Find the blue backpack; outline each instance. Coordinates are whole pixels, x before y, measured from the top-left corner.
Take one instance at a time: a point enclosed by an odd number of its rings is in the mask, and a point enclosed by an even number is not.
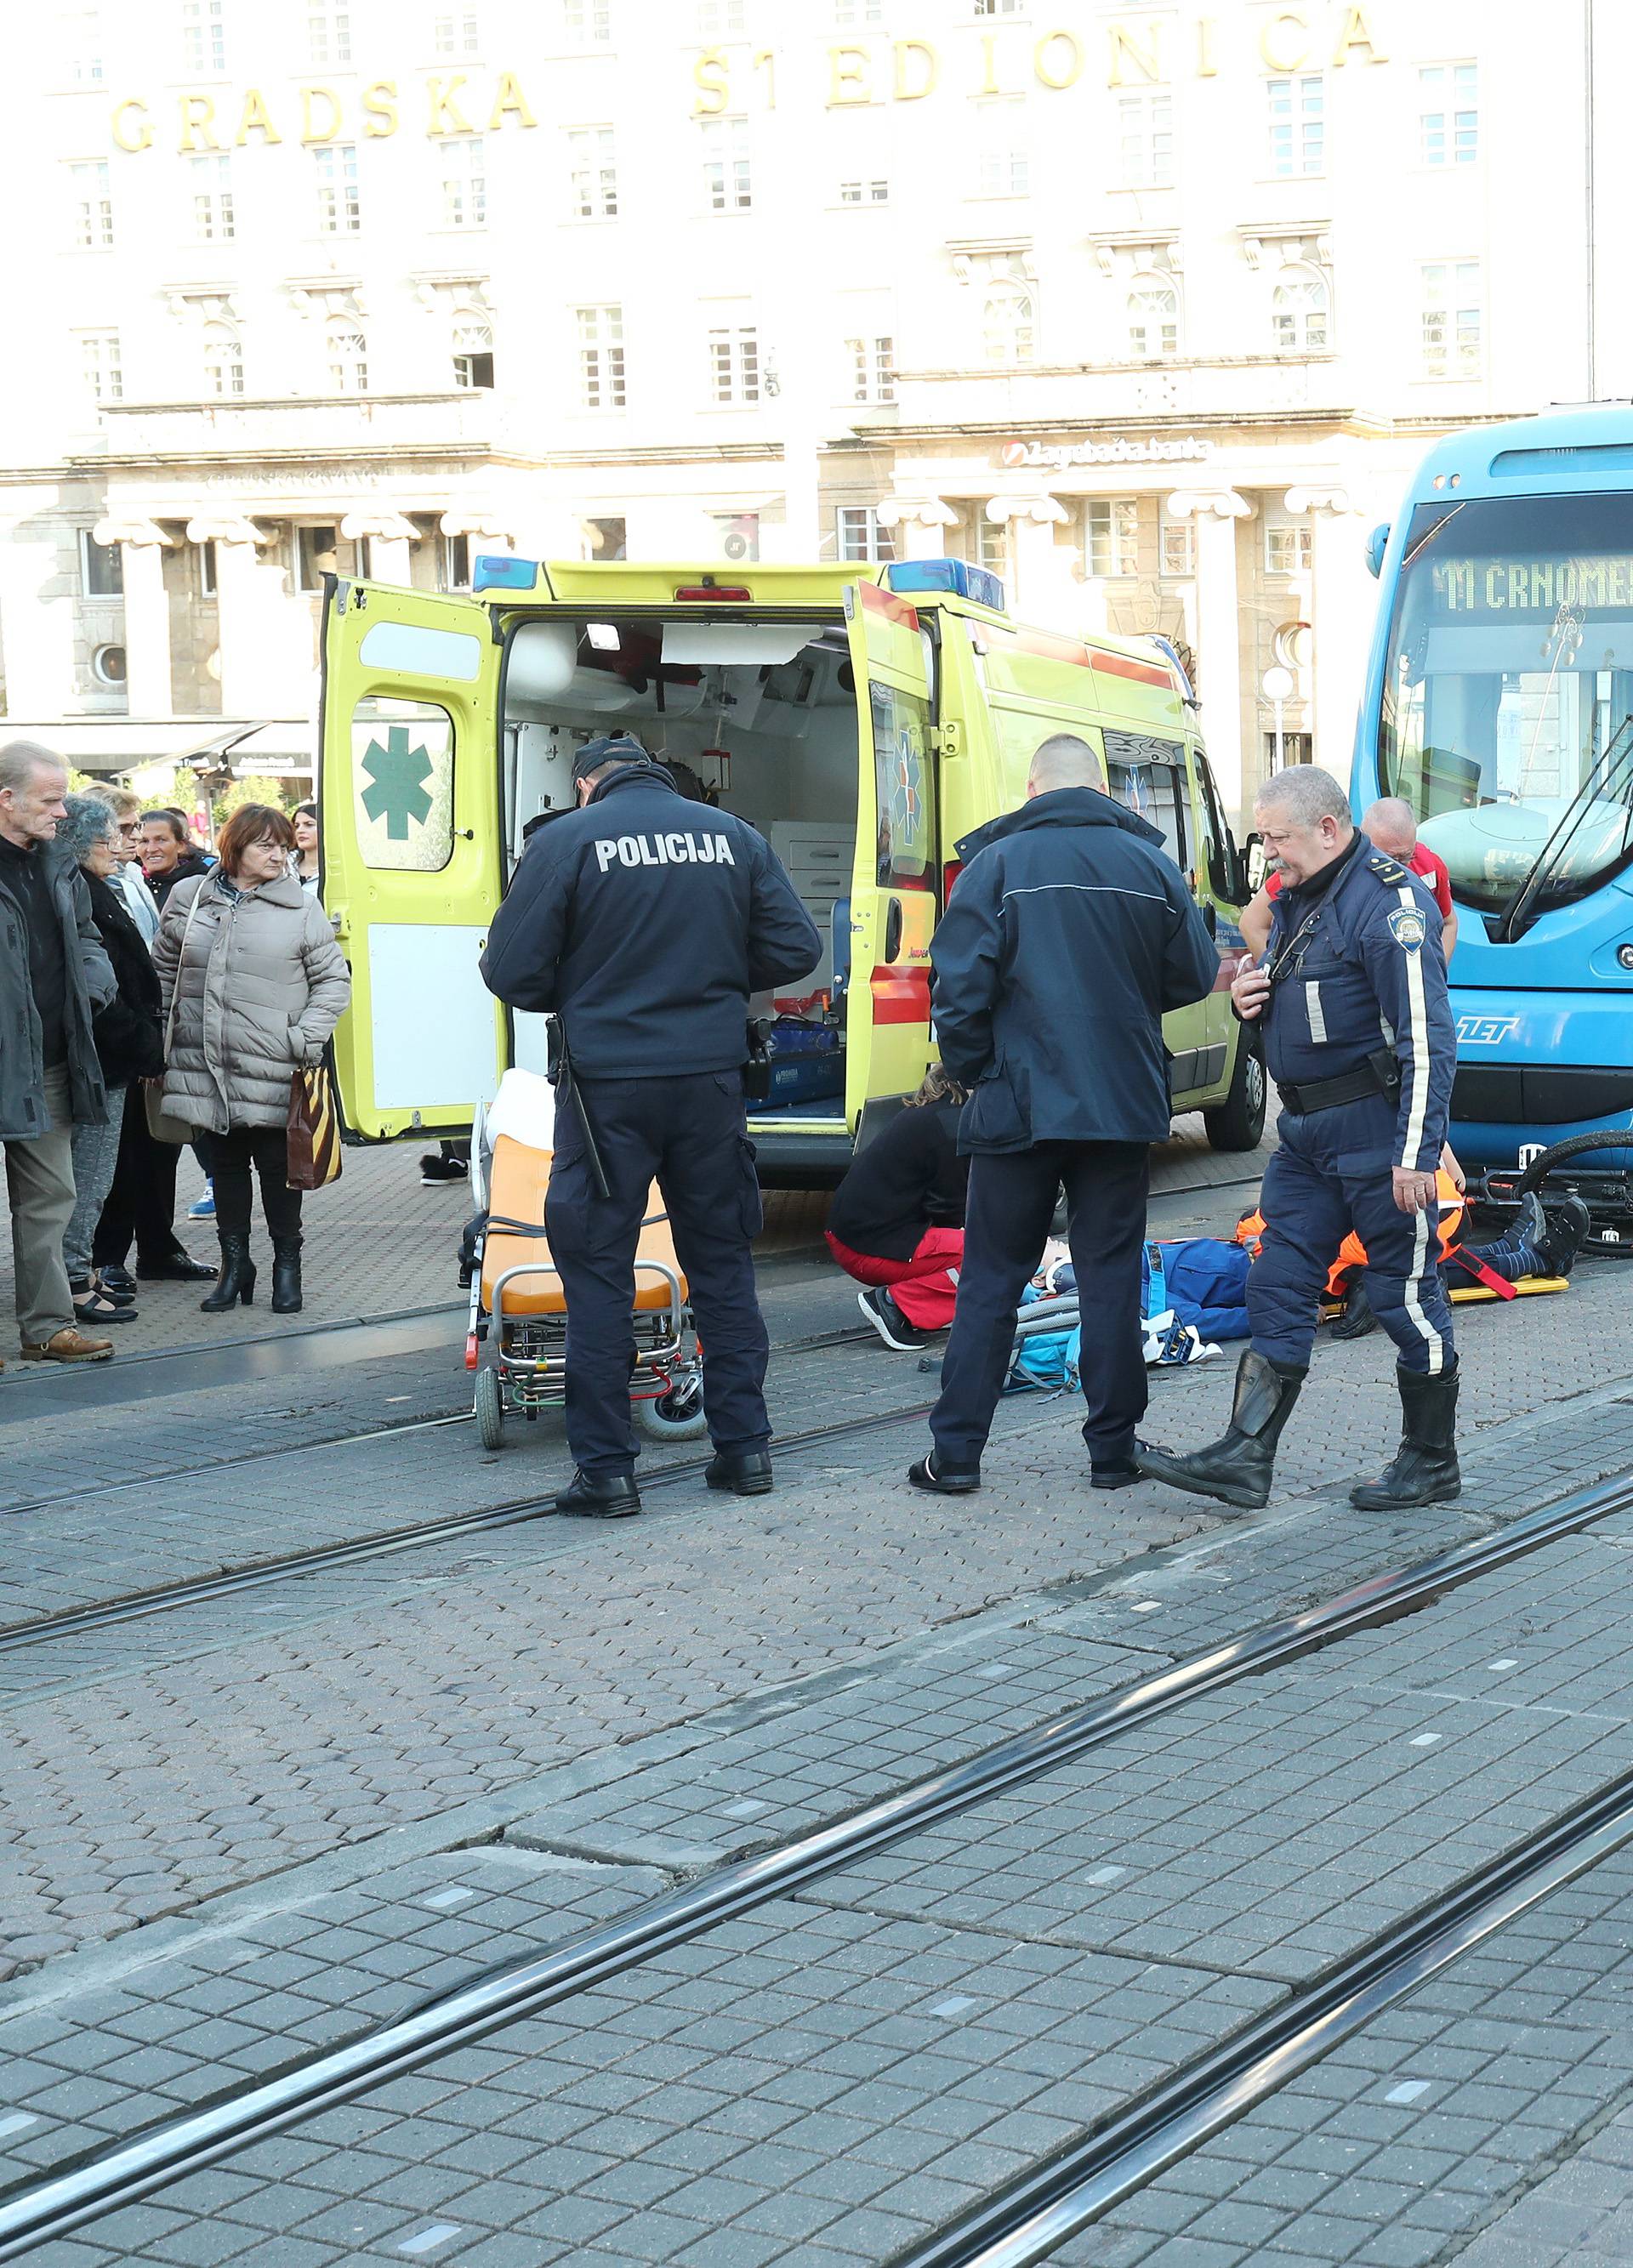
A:
[[[1245,1247],[1218,1239],[1198,1238],[1146,1244],[1142,1263],[1142,1315],[1148,1319],[1171,1309],[1181,1322],[1193,1326],[1205,1342],[1244,1338],[1251,1335],[1245,1299],[1251,1256]]]

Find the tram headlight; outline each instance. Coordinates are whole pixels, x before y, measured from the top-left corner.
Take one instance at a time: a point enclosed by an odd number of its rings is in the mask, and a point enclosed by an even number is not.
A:
[[[1626,943],[1618,948],[1616,956],[1619,965],[1626,970],[1633,971],[1633,943]]]

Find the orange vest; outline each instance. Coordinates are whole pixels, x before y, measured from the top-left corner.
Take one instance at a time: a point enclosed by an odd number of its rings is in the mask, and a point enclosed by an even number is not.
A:
[[[1437,1188],[1440,1208],[1438,1232],[1443,1263],[1456,1248],[1467,1202],[1448,1173],[1443,1168],[1437,1172]],[[1366,1266],[1366,1253],[1359,1236],[1353,1231],[1347,1234],[1328,1272],[1325,1292],[1329,1299],[1343,1299],[1352,1277]],[[1266,1223],[1261,1211],[1255,1210],[1238,1219],[1234,1241],[1249,1248],[1257,1258]]]

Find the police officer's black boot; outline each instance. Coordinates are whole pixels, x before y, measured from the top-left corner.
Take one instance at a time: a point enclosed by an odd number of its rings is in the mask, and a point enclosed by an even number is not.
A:
[[[292,1237],[275,1237],[273,1241],[273,1262],[271,1309],[276,1314],[301,1312],[303,1305],[300,1257],[303,1241],[299,1234]]]
[[[1453,1434],[1460,1372],[1454,1366],[1434,1376],[1398,1367],[1397,1381],[1403,1410],[1403,1435],[1394,1459],[1376,1481],[1356,1486],[1350,1493],[1350,1504],[1363,1510],[1386,1511],[1450,1501],[1460,1494],[1460,1475]]]
[[[705,1471],[705,1484],[710,1490],[728,1491],[743,1496],[771,1492],[774,1485],[772,1459],[768,1448],[737,1452],[716,1452]]]
[[[555,1498],[555,1512],[600,1518],[618,1518],[634,1515],[642,1508],[633,1473],[608,1473],[588,1474],[576,1469],[571,1484]]]
[[[226,1312],[240,1300],[247,1306],[252,1303],[257,1273],[249,1256],[249,1235],[225,1233],[219,1234],[220,1269],[216,1288],[200,1302],[201,1312],[215,1314]]]
[[[1230,1427],[1218,1440],[1190,1454],[1175,1454],[1153,1445],[1136,1442],[1133,1460],[1142,1476],[1243,1510],[1260,1509],[1267,1503],[1277,1443],[1307,1373],[1305,1366],[1275,1363],[1248,1349],[1240,1359]]]

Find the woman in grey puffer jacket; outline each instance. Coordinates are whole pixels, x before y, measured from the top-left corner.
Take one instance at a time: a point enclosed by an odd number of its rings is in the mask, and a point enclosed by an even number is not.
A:
[[[163,1099],[166,1111],[200,1130],[199,1150],[212,1177],[221,1258],[221,1277],[201,1308],[215,1314],[252,1300],[256,1273],[249,1257],[251,1167],[257,1172],[274,1254],[272,1311],[289,1314],[300,1309],[300,1192],[286,1186],[286,1130],[292,1074],[299,1066],[315,1064],[350,997],[350,975],[327,915],[289,870],[295,836],[287,817],[269,806],[249,805],[234,814],[219,834],[218,866],[199,880],[181,883],[169,895],[154,951],[170,1024]]]

